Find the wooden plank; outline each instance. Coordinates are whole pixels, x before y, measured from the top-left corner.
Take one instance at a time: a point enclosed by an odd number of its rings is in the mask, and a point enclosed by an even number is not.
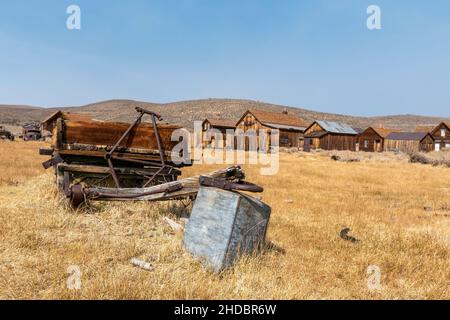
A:
[[[61,163],[58,167],[65,171],[81,173],[88,173],[107,174],[111,173],[109,167],[103,166],[78,165]],[[115,167],[115,171],[119,174],[143,174],[150,175],[160,169],[160,167],[156,167],[137,168],[133,168]],[[169,172],[173,174],[181,174],[180,170],[172,168],[165,168],[160,174],[168,174]]]
[[[118,152],[113,155],[124,160],[129,159],[147,161],[161,162],[160,161],[159,155],[155,154],[135,154],[131,153]],[[79,156],[88,157],[104,158],[106,151],[98,151],[76,150],[59,150],[58,153],[62,156]],[[171,159],[166,156],[165,162],[171,163]]]
[[[199,176],[192,177],[172,182],[166,183],[160,185],[144,188],[108,188],[98,187],[86,188],[84,191],[88,199],[93,200],[97,200],[112,201],[116,200],[121,201],[157,201],[175,199],[185,198],[196,195],[199,189]],[[243,176],[243,173],[240,167],[230,167],[232,168],[223,169],[212,172],[208,174],[203,175],[216,178],[230,179],[232,180]],[[174,187],[181,184],[182,189],[170,193],[166,193],[167,188]],[[133,199],[129,197],[133,195]]]
[[[79,144],[109,146],[113,146],[131,125],[127,123],[110,122],[88,121],[64,121],[64,132],[63,143],[68,144]],[[133,148],[151,150],[158,150],[156,139],[152,125],[148,123],[142,123],[135,127],[119,146],[123,148]],[[158,125],[162,145],[164,150],[171,150],[178,143],[171,141],[172,132],[177,129],[181,129],[181,126],[169,125]]]

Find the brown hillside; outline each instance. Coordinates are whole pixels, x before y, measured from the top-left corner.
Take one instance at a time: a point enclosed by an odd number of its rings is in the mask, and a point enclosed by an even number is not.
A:
[[[440,121],[447,120],[442,118],[425,116],[407,115],[382,116],[378,117],[357,117],[345,115],[323,113],[300,108],[296,108],[250,100],[228,99],[205,99],[199,100],[185,101],[161,104],[127,100],[109,100],[77,107],[57,108],[44,108],[25,106],[10,106],[0,105],[0,123],[17,125],[29,121],[40,121],[56,110],[63,109],[67,111],[88,113],[98,119],[105,120],[130,121],[136,117],[135,106],[144,107],[161,114],[167,122],[181,124],[186,127],[192,129],[194,120],[213,119],[217,118],[237,121],[247,109],[253,109],[280,113],[286,109],[289,114],[296,115],[308,121],[323,120],[345,122],[351,125],[364,128],[370,126],[393,128],[404,130],[414,130],[417,126],[432,125],[437,125]]]

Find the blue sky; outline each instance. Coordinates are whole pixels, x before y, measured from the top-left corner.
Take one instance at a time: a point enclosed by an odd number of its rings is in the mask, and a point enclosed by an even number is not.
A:
[[[105,99],[124,98],[156,102],[163,102],[214,97],[245,98],[329,112],[357,115],[411,114],[450,116],[450,0],[421,1],[405,0],[274,1],[262,0],[168,0],[162,1],[80,0],[76,1],[54,0],[3,0],[0,4],[0,104],[25,104],[45,106],[80,105]],[[374,3],[381,8],[382,29],[369,31],[366,26],[366,8]],[[81,7],[81,30],[67,30],[66,25],[66,8],[73,3]]]

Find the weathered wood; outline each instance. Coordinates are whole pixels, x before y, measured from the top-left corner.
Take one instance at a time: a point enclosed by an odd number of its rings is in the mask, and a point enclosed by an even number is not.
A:
[[[99,158],[104,159],[106,152],[104,151],[99,151],[77,150],[60,150],[58,151],[61,156],[71,156],[82,157],[90,158]],[[159,155],[155,153],[147,154],[138,154],[122,152],[114,153],[114,157],[118,157],[118,160],[122,159],[125,160],[130,159],[146,161],[159,162],[160,160]],[[166,156],[165,159],[167,164],[173,164],[169,156]]]
[[[241,254],[250,254],[259,248],[264,242],[271,208],[262,202],[252,197],[236,192],[232,192],[210,187],[201,186],[186,229],[184,240],[184,245],[189,252],[198,257],[202,258],[204,262],[216,272],[233,265]]]
[[[305,130],[304,136],[306,147],[306,151],[314,150],[318,149],[327,150],[344,150],[355,151],[356,148],[357,134],[329,132],[322,128],[320,124],[315,121],[312,125]]]
[[[199,189],[199,176],[192,177],[145,188],[117,188],[89,187],[84,189],[87,198],[91,200],[97,200],[112,201],[116,200],[125,201],[155,201],[186,198],[196,195]],[[230,168],[218,170],[203,176],[233,180],[244,177],[243,171],[238,167],[232,167]],[[167,193],[167,189],[178,186],[179,184],[182,188],[173,192]]]
[[[434,145],[433,150],[438,151],[439,151],[445,148],[450,148],[450,123],[448,122],[441,122],[431,133],[431,134],[434,140]]]
[[[133,124],[117,122],[106,122],[89,119],[85,116],[67,115],[59,111],[46,120],[48,127],[53,129],[53,155],[58,154],[64,163],[71,166],[60,165],[57,169],[57,183],[60,190],[64,185],[67,189],[67,182],[60,178],[66,174],[69,178],[71,184],[74,180],[93,184],[110,185],[111,175],[116,186],[127,187],[137,187],[173,181],[182,173],[174,168],[191,165],[192,161],[187,163],[174,163],[171,158],[171,150],[180,142],[171,140],[172,133],[182,127],[175,125],[157,125],[154,114],[152,123],[142,122],[143,113],[150,113],[144,110],[138,110],[140,114]],[[124,179],[125,184],[121,185],[119,179]]]
[[[58,166],[65,171],[81,173],[86,173],[109,174],[111,170],[107,167],[99,166],[81,165],[77,165],[62,163]],[[115,171],[119,174],[126,174],[133,175],[137,173],[140,174],[144,174],[149,175],[160,169],[160,167],[153,167],[140,168],[122,167],[115,167]],[[162,169],[161,174],[181,174],[180,170],[169,167]]]
[[[237,123],[236,127],[244,132],[251,130],[258,132],[262,129],[267,130],[267,134],[271,136],[273,128],[279,130],[279,147],[290,147],[299,148],[303,147],[303,132],[307,125],[303,120],[292,115],[277,113],[265,112],[254,110],[248,110]],[[267,138],[265,149],[269,151],[271,140]],[[245,149],[248,150],[250,146],[249,146],[248,142],[245,142]],[[295,129],[288,129],[290,125],[295,127]],[[284,127],[277,127],[276,123]]]
[[[64,121],[64,129],[63,144],[79,144],[107,146],[113,146],[129,128],[130,124],[125,123],[113,122],[87,121]],[[141,123],[133,128],[128,136],[122,142],[118,147],[127,148],[133,148],[151,150],[158,150],[157,143],[152,125],[147,123]],[[177,142],[171,142],[171,136],[173,131],[182,127],[171,125],[158,125],[162,145],[164,150],[171,150],[175,146]]]

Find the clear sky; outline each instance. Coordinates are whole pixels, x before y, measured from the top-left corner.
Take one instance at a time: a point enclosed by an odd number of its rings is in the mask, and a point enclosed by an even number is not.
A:
[[[75,1],[57,0],[1,0],[0,5],[0,104],[25,104],[45,106],[79,105],[106,99],[121,98],[160,102],[205,98],[245,98],[329,112],[357,115],[418,114],[450,116],[450,0],[338,0],[269,1],[265,0],[166,0],[162,1],[140,0],[79,0]],[[66,29],[67,7],[75,3],[81,7],[81,30]],[[381,30],[368,30],[366,9],[371,3],[381,7]]]

